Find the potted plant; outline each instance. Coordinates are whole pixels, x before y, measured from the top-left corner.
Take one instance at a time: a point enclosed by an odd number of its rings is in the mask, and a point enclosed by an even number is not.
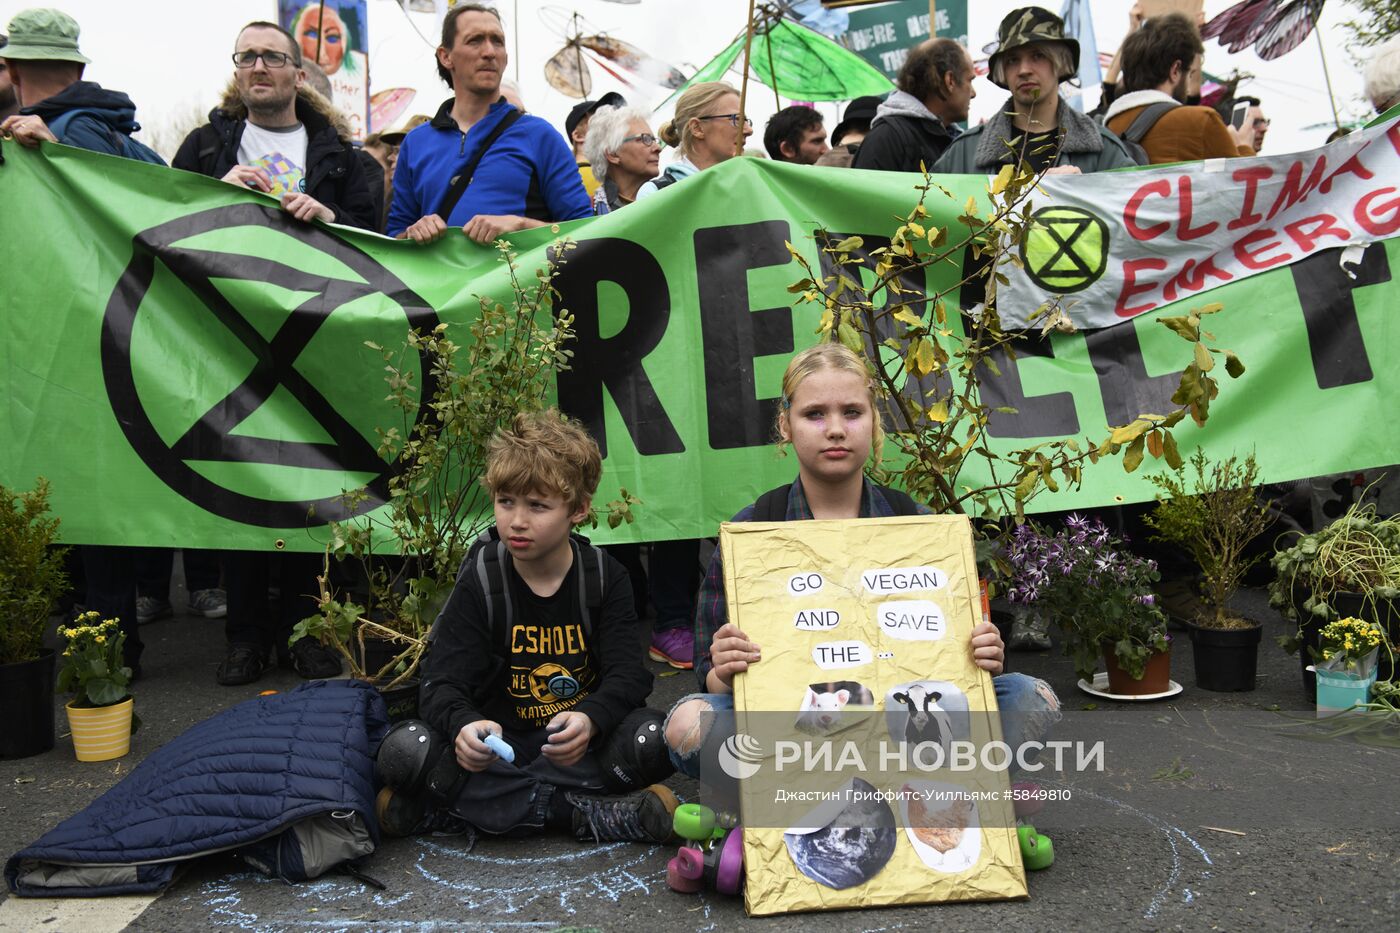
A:
[[[379,455],[393,464],[385,507],[371,518],[331,524],[317,614],[296,625],[291,641],[310,634],[340,654],[354,677],[371,681],[385,694],[391,720],[414,718],[417,708],[417,673],[430,629],[452,589],[460,565],[470,545],[493,520],[482,483],[487,445],[494,431],[523,411],[543,409],[572,352],[563,347],[572,336],[570,315],[552,310],[553,279],[570,244],[564,243],[551,252],[549,264],[528,286],[521,283],[508,242],[497,244],[516,291],[512,306],[483,300],[461,347],[450,338],[447,324],[426,333],[410,332],[402,349],[369,346],[383,354],[390,397],[402,413],[402,424],[379,430]],[[330,573],[332,561],[347,561],[356,571],[354,584],[335,584]],[[346,492],[346,503],[357,507],[370,495],[367,489]]]
[[[59,627],[59,635],[65,639],[64,660],[58,679],[59,689],[72,695],[66,706],[76,757],[81,761],[104,761],[122,757],[129,751],[131,735],[140,724],[133,712],[134,702],[129,689],[132,676],[131,669],[123,664],[122,650],[125,638],[116,619],[101,620],[99,613],[90,611],[78,616],[73,627]]]
[[[1299,653],[1305,690],[1310,698],[1315,696],[1315,676],[1309,665],[1309,651],[1317,648],[1320,629],[1329,622],[1348,616],[1379,624],[1391,644],[1400,633],[1400,606],[1395,605],[1400,593],[1400,517],[1377,518],[1374,502],[1358,502],[1319,532],[1298,535],[1288,546],[1280,548],[1270,560],[1277,575],[1269,588],[1270,604],[1299,625],[1296,631],[1278,640],[1287,651]],[[1385,681],[1393,677],[1392,653],[1383,651],[1378,664],[1378,679]]]
[[[5,728],[0,730],[0,758],[19,758],[43,753],[54,746],[54,718],[53,695],[55,653],[42,645],[51,610],[66,587],[63,549],[53,547],[60,521],[46,517],[50,485],[41,476],[31,492],[16,492],[0,484],[0,708],[5,711]]]
[[[1317,708],[1319,716],[1350,709],[1355,706],[1366,706],[1370,701],[1370,692],[1376,678],[1378,656],[1383,649],[1390,651],[1388,640],[1377,624],[1352,617],[1346,617],[1327,624],[1319,631],[1318,646],[1313,652],[1317,682]]]
[[[1254,494],[1258,471],[1252,453],[1241,462],[1234,456],[1210,465],[1200,449],[1189,460],[1189,480],[1187,465],[1148,477],[1161,491],[1153,511],[1143,518],[1156,540],[1172,543],[1188,552],[1201,572],[1198,609],[1194,618],[1186,619],[1192,640],[1197,686],[1214,691],[1246,691],[1255,689],[1258,646],[1263,624],[1234,615],[1226,606],[1246,573],[1263,555],[1247,555],[1247,545],[1267,528],[1270,521],[1268,510]]]
[[[1092,684],[1100,657],[1107,668],[1109,691],[1116,694],[1141,695],[1167,692],[1170,682],[1170,653],[1165,618],[1157,605],[1150,585],[1159,578],[1155,563],[1132,554],[1098,519],[1070,514],[1061,531],[1053,532],[1035,523],[1021,524],[1011,533],[1005,556],[1010,570],[1007,593],[1009,600],[1050,614],[1061,631],[1061,649],[1072,658],[1077,675]]]

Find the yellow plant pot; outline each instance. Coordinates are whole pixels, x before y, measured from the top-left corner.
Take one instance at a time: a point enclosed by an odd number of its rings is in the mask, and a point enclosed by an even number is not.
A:
[[[129,752],[133,709],[133,699],[129,697],[119,703],[102,707],[74,707],[70,702],[66,707],[76,757],[80,761],[105,761],[122,757]]]

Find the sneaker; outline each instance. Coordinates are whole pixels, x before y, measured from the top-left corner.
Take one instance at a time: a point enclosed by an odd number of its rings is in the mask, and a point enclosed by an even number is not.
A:
[[[266,655],[259,645],[246,643],[234,643],[229,645],[227,655],[217,670],[216,680],[219,685],[236,686],[256,682],[269,667]]]
[[[136,603],[138,624],[143,625],[168,617],[172,614],[172,606],[168,599],[161,599],[145,596],[137,596]]]
[[[664,845],[673,839],[673,814],[680,802],[668,788],[658,783],[623,797],[573,792],[566,793],[566,799],[574,806],[573,831],[577,840],[602,842],[619,841],[649,842]]]
[[[661,630],[654,632],[649,651],[649,656],[652,660],[668,664],[674,668],[685,670],[694,669],[694,635],[687,627]]]
[[[220,588],[210,588],[193,591],[189,595],[187,609],[190,614],[208,618],[224,618],[227,614],[227,600],[225,591]]]
[[[429,807],[424,797],[395,790],[385,786],[376,797],[375,808],[381,831],[385,836],[402,837],[425,834],[440,836],[452,836],[469,835],[475,840],[475,830],[468,822],[442,807]]]
[[[313,638],[308,636],[300,639],[288,648],[279,644],[277,653],[279,666],[295,670],[298,675],[307,680],[325,679],[338,676],[342,671],[342,663],[337,655]]]
[[[1050,649],[1052,644],[1048,631],[1048,622],[1041,614],[1035,612],[1023,615],[1018,614],[1013,621],[1008,646],[1011,650],[1024,651],[1037,651]]]

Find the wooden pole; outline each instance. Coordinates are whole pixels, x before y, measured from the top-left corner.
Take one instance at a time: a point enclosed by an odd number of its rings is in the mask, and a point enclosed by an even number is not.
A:
[[[937,0],[929,0],[929,34],[930,38],[936,38],[936,27],[937,17],[936,12],[937,4]]]
[[[1323,68],[1325,81],[1336,128],[1340,129],[1341,125],[1326,59],[1324,47],[1320,34],[1320,26],[1321,10],[1319,9],[1317,18],[1314,22],[1313,31],[1315,35]]]
[[[754,17],[756,0],[749,0],[747,33],[744,49],[740,96],[739,117],[739,124],[737,130],[735,148],[735,156],[742,155],[745,139],[743,131],[746,117],[746,99],[749,76],[751,46],[755,29]]]

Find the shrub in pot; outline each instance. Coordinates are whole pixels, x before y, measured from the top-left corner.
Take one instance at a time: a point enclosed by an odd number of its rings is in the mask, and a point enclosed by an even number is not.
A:
[[[5,711],[5,728],[0,731],[0,758],[20,758],[48,751],[54,744],[53,692],[55,652],[42,646],[51,611],[68,584],[63,568],[64,550],[53,546],[60,521],[46,517],[50,485],[41,476],[31,492],[18,492],[0,484],[0,708]]]
[[[1254,689],[1262,624],[1234,615],[1226,606],[1247,572],[1263,555],[1248,555],[1248,544],[1266,529],[1270,521],[1267,507],[1259,501],[1255,490],[1258,472],[1252,453],[1242,461],[1233,456],[1211,464],[1199,449],[1187,463],[1148,478],[1161,490],[1153,511],[1143,518],[1154,539],[1175,545],[1186,551],[1200,570],[1199,609],[1188,621],[1193,647],[1197,686],[1213,691],[1245,691]]]

